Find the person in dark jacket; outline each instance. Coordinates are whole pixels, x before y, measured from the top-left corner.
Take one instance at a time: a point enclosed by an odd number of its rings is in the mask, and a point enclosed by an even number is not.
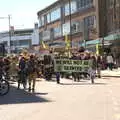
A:
[[[56,72],[56,76],[57,84],[60,84],[60,73],[58,72]]]
[[[27,67],[28,71],[28,75],[29,87],[29,92],[32,90],[33,93],[35,90],[35,85],[37,76],[38,68],[37,70],[38,65],[38,61],[37,61],[35,56],[33,55],[31,55],[29,61],[28,60],[27,65],[28,69]]]
[[[101,56],[97,56],[96,63],[96,67],[98,78],[101,78],[101,69],[102,63]]]
[[[18,83],[18,90],[20,87],[20,83],[22,83],[25,90],[26,88],[27,79],[25,78],[27,78],[26,71],[26,62],[24,57],[23,56],[20,60],[19,64],[19,68],[18,75],[19,76]]]

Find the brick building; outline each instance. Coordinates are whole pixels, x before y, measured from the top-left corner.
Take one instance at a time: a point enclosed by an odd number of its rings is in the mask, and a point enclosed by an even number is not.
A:
[[[84,40],[84,39],[89,40],[95,39],[98,38],[97,30],[96,17],[96,6],[95,0],[61,0],[54,3],[43,10],[38,12],[39,25],[40,39],[41,40],[45,41],[44,42],[52,47],[58,46],[59,47],[64,46],[65,44],[65,35],[68,35],[68,37],[71,41],[71,45],[74,49],[74,47],[79,47],[80,45]]]
[[[51,47],[53,48],[58,47],[60,48],[65,46],[65,36],[68,35],[68,38],[71,42],[71,47],[74,48],[81,46],[81,45],[87,47],[91,46],[95,48],[96,44],[100,44],[105,45],[106,43],[113,44],[112,40],[113,40],[112,34],[119,30],[120,28],[120,23],[119,19],[120,15],[120,1],[118,0],[58,0],[58,1],[49,6],[42,10],[37,13],[39,22],[39,30],[40,40],[42,40]],[[118,35],[117,36],[119,39]]]

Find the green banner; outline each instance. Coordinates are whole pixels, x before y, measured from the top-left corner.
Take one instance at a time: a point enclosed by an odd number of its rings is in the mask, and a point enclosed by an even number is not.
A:
[[[91,61],[89,60],[79,60],[65,59],[55,59],[54,62],[54,68],[55,72],[74,72],[87,71],[91,65]]]

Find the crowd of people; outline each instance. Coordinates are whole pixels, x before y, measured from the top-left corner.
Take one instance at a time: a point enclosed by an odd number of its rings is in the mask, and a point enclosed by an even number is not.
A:
[[[26,57],[22,55],[9,57],[0,57],[0,75],[1,79],[3,74],[7,80],[14,80],[18,82],[18,89],[20,89],[20,85],[23,84],[24,89],[26,89],[27,83],[28,80],[28,85],[29,85],[28,89],[29,91],[33,91],[34,93],[35,87],[35,83],[38,73],[38,67],[39,69],[38,64],[39,64],[38,60],[35,55],[32,54],[28,57]]]
[[[114,58],[112,54],[113,53],[111,53],[104,55],[100,55],[87,51],[83,50],[81,51],[77,51],[73,52],[70,58],[66,57],[68,56],[64,56],[60,57],[60,56],[57,58],[66,58],[76,60],[91,60],[92,62],[91,66],[92,70],[88,72],[91,72],[92,71],[95,76],[98,76],[96,77],[101,78],[101,70],[107,70],[105,69],[113,70],[113,68],[118,68],[118,66],[117,66]],[[85,73],[83,72],[81,76],[81,71],[79,72],[72,72],[72,77],[74,80],[75,81],[80,81],[81,77],[82,79],[83,73],[86,79],[87,77],[86,71]],[[62,72],[61,75],[62,77],[66,76],[66,74]],[[67,78],[69,78],[69,75],[67,75]]]
[[[37,76],[38,77],[42,77],[47,80],[51,80],[52,78],[52,74],[54,74],[54,59],[60,59],[60,58],[64,59],[65,58],[58,55],[56,56],[51,52],[50,51],[50,55],[45,55],[43,60],[39,59],[40,58],[33,54],[29,54],[27,57],[23,55],[10,56],[6,57],[0,57],[0,78],[1,80],[3,73],[6,77],[6,79],[12,79],[18,82],[18,89],[20,89],[21,84],[23,85],[24,89],[27,89],[27,82],[28,84],[28,91],[35,91],[35,85]],[[72,53],[71,57],[66,56],[67,59],[80,60],[87,60],[91,59],[92,60],[92,64],[91,66],[93,71],[96,73],[96,70],[99,78],[101,77],[101,69],[106,69],[109,67],[110,70],[114,69],[113,68],[114,59],[113,58],[111,54],[110,54],[105,57],[88,52],[79,52],[81,51],[73,53]],[[72,75],[74,81],[80,81],[81,75],[79,72],[73,72]],[[64,77],[64,73],[58,73],[57,71],[56,75],[56,79],[58,84],[60,81],[60,76],[63,77]]]

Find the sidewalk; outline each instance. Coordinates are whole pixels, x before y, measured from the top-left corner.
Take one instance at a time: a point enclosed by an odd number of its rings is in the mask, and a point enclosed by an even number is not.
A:
[[[104,78],[104,76],[107,77],[107,76],[110,77],[120,77],[120,68],[116,69],[111,70],[113,71],[109,70],[103,70],[102,69],[101,74]]]

